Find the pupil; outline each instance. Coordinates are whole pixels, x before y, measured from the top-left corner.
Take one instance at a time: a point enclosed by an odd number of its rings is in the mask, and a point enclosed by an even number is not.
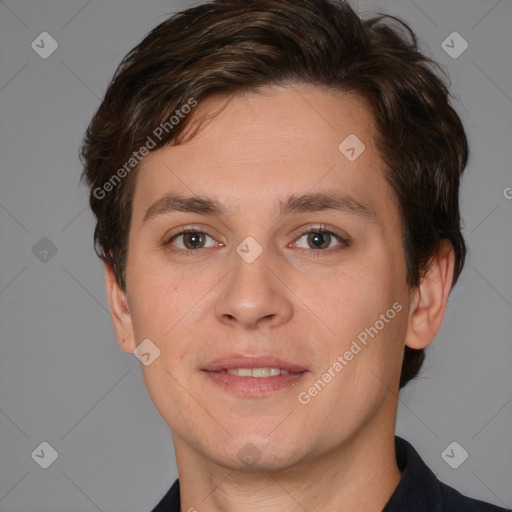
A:
[[[315,246],[315,248],[321,248],[327,246],[328,246],[328,239],[329,235],[316,232],[317,233],[314,233],[310,234],[310,240]],[[327,244],[325,243],[327,238]]]
[[[192,247],[196,247],[201,244],[201,235],[198,233],[189,233],[186,237],[186,239]]]

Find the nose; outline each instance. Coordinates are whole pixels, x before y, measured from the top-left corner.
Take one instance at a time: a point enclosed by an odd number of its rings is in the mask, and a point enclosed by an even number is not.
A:
[[[279,272],[275,264],[272,264],[270,255],[264,251],[253,263],[248,263],[237,254],[233,254],[234,266],[223,283],[223,288],[214,307],[215,316],[220,323],[233,326],[238,326],[248,329],[255,329],[261,326],[273,328],[289,321],[293,315],[293,304],[290,297],[292,293],[288,287],[278,278]]]

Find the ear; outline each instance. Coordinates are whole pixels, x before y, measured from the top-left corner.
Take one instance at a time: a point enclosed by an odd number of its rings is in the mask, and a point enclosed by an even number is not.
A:
[[[121,288],[118,284],[111,266],[104,262],[106,289],[108,299],[110,307],[111,315],[118,343],[121,349],[132,354],[136,347],[134,335],[133,324],[126,297],[126,293]]]
[[[452,286],[455,260],[455,253],[451,242],[447,240],[442,240],[437,251],[432,257],[430,267],[427,273],[421,278],[419,287],[413,290],[409,312],[408,329],[405,342],[407,346],[413,349],[423,349],[434,340],[440,329],[445,312],[450,291]]]

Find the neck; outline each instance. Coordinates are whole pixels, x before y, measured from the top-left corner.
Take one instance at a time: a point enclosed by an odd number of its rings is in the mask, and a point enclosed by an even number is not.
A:
[[[181,438],[174,436],[175,450],[180,481],[181,512],[192,510],[214,512],[259,512],[263,511],[296,512],[307,510],[336,510],[342,512],[381,512],[397,486],[401,476],[396,461],[394,441],[394,422],[388,422],[393,427],[385,431],[381,427],[374,432],[362,430],[328,453],[309,458],[288,468],[269,471],[240,471],[220,466],[190,448]]]

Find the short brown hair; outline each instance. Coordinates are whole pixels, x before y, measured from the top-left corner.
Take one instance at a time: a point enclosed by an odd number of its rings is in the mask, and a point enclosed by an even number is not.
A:
[[[172,16],[152,30],[120,63],[102,101],[87,130],[81,150],[84,167],[82,178],[90,188],[90,205],[97,220],[94,236],[95,249],[99,257],[111,266],[121,288],[125,290],[129,232],[137,163],[133,161],[133,172],[125,164],[152,137],[154,151],[170,143],[177,144],[194,115],[182,117],[155,141],[154,130],[182,111],[185,104],[219,93],[227,97],[273,85],[307,84],[355,94],[365,101],[373,115],[376,129],[375,142],[386,168],[386,178],[394,193],[402,221],[403,243],[407,267],[406,281],[410,287],[417,287],[442,239],[449,239],[455,250],[454,285],[464,265],[466,246],[461,232],[459,206],[459,183],[468,158],[468,143],[460,118],[450,104],[450,91],[438,71],[445,75],[443,69],[419,50],[417,38],[410,27],[398,18],[380,13],[364,20],[343,0],[219,0],[202,4]],[[400,388],[417,375],[424,360],[424,351],[405,348]]]

